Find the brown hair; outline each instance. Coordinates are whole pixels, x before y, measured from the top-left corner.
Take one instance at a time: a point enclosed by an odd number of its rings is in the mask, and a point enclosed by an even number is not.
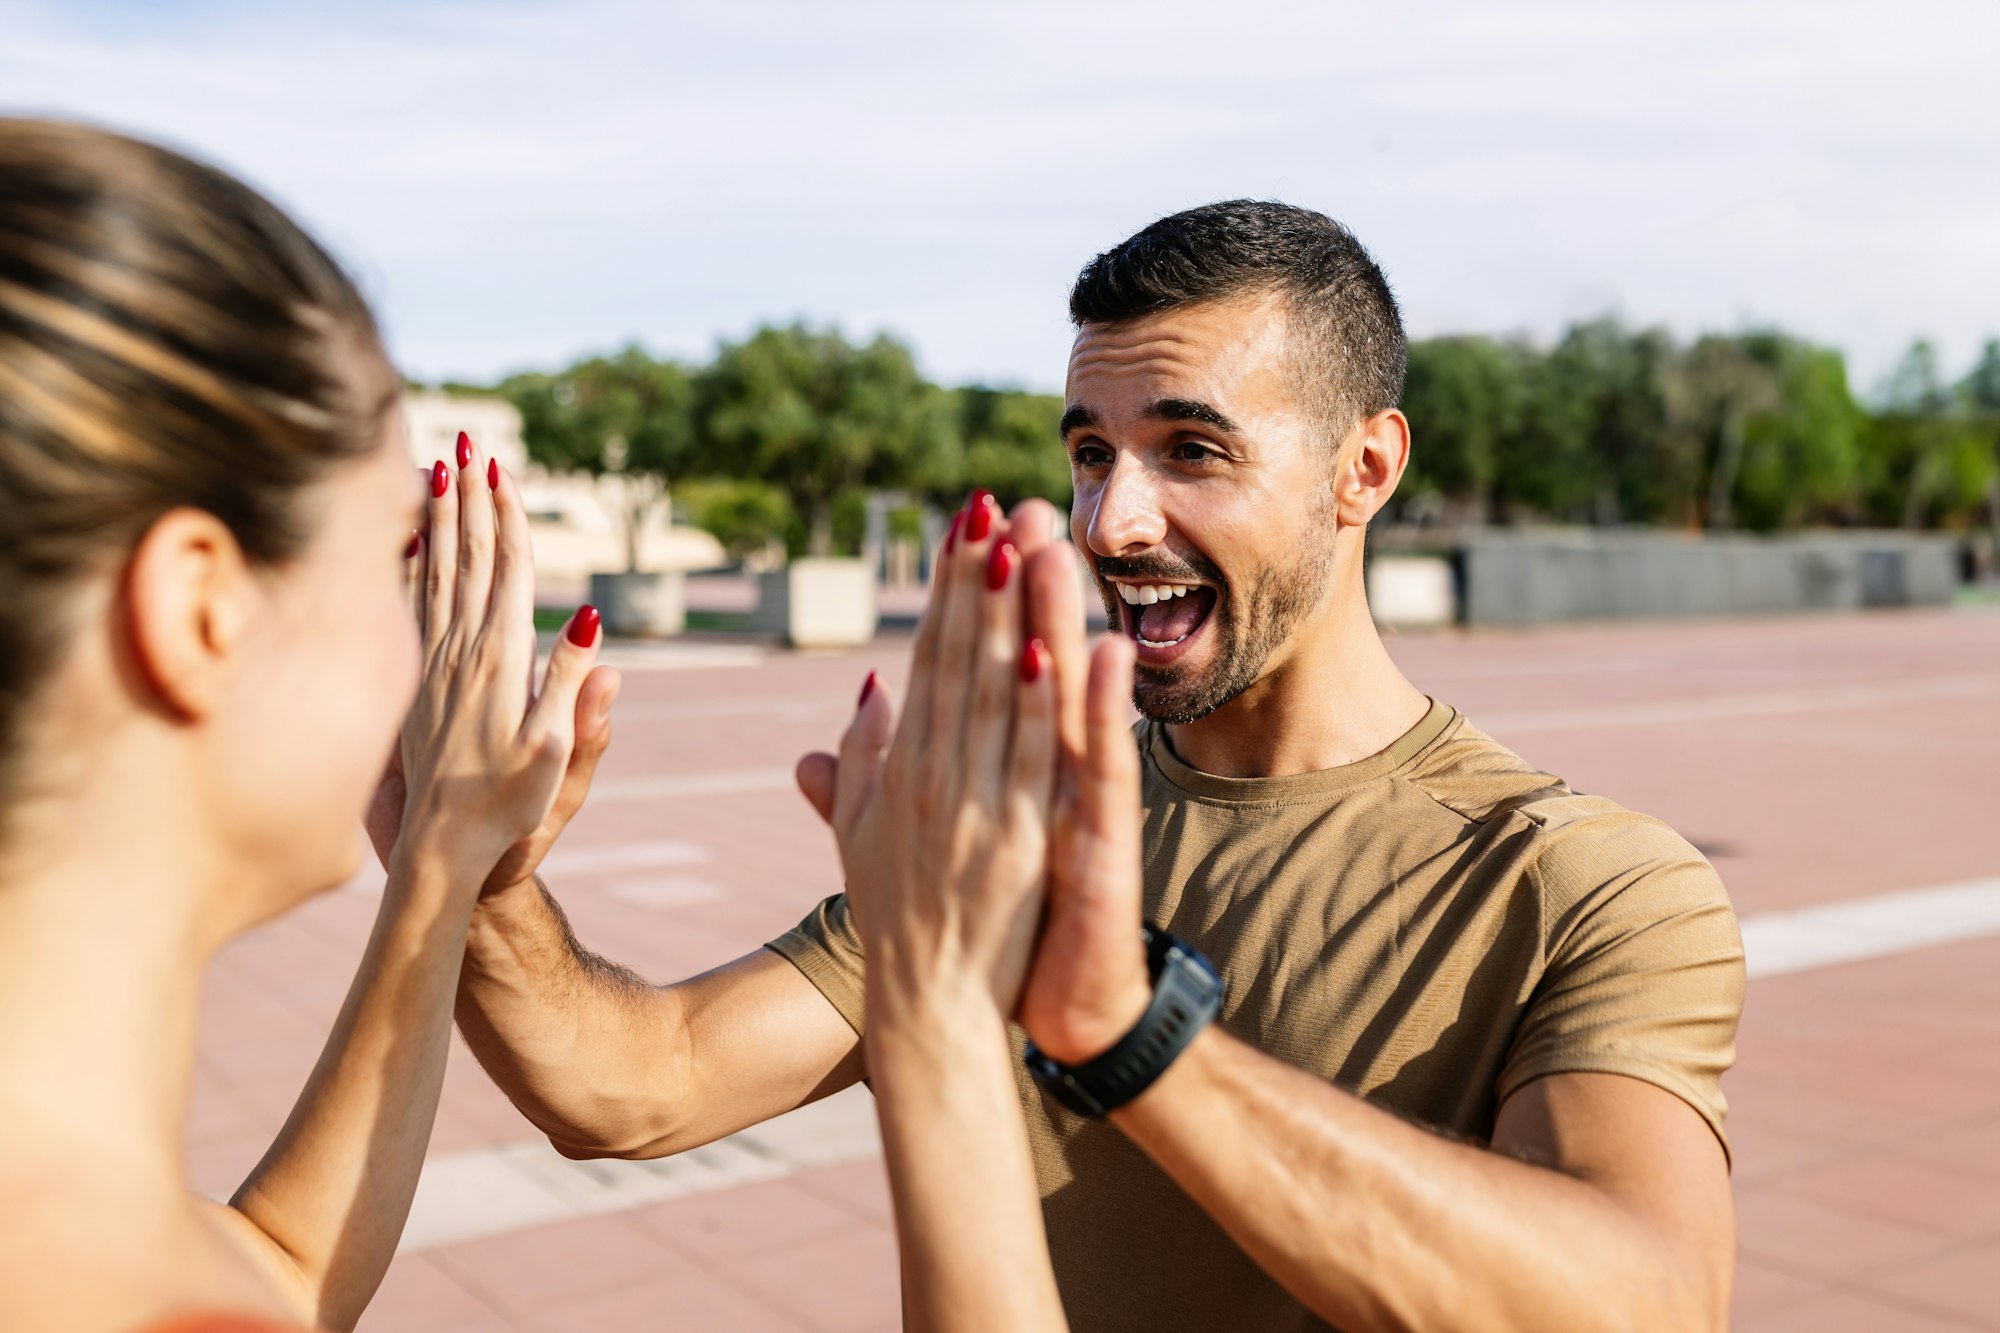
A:
[[[183,505],[203,509],[227,524],[250,559],[273,564],[295,554],[308,536],[301,493],[332,468],[377,448],[394,381],[374,385],[361,368],[381,363],[379,335],[366,303],[341,267],[277,207],[228,174],[159,147],[92,128],[48,121],[0,118],[0,810],[28,704],[74,630],[62,613],[66,593],[90,575],[119,564],[158,516]]]

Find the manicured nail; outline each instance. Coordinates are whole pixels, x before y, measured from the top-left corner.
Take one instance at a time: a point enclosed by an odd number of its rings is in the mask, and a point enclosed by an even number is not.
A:
[[[1046,665],[1047,650],[1043,640],[1037,637],[1029,639],[1024,649],[1020,663],[1021,678],[1024,682],[1033,683],[1041,677]]]
[[[986,587],[992,591],[999,591],[1005,587],[1013,572],[1017,562],[1016,550],[1010,542],[1002,541],[995,545],[989,557],[986,573]]]
[[[487,474],[490,489],[497,491],[499,476],[499,471],[497,459],[489,459]]]
[[[445,494],[449,484],[449,473],[445,464],[441,461],[436,461],[431,474],[431,494],[433,498],[440,498]]]
[[[866,703],[877,687],[878,681],[877,673],[871,670],[864,682],[857,700],[857,709]]]
[[[974,491],[969,500],[966,513],[965,536],[968,542],[984,541],[990,531],[995,510],[993,498],[990,492],[982,489]]]
[[[600,614],[594,606],[586,604],[580,608],[573,618],[568,631],[568,638],[575,645],[581,647],[590,647],[597,639],[600,621]]]
[[[419,533],[414,531],[405,549],[405,559],[412,559],[418,554],[421,542]]]
[[[943,547],[944,554],[949,555],[955,550],[965,516],[962,510],[954,513]]]
[[[456,454],[458,466],[461,470],[469,466],[472,458],[472,446],[468,434],[462,431],[457,434],[456,447]]]

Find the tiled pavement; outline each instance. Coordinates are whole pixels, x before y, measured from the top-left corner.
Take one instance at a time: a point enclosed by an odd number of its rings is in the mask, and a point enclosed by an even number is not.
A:
[[[2000,753],[2000,616],[1942,613],[1687,626],[1617,626],[1524,633],[1403,637],[1391,646],[1413,678],[1546,768],[1675,824],[1714,859],[1746,916],[2000,875],[1992,757]],[[1742,1240],[1736,1327],[1751,1331],[2000,1329],[2000,936],[1985,936],[1754,980],[1730,1093]],[[582,936],[659,980],[684,975],[746,951],[792,923],[836,883],[827,840],[782,776],[801,749],[830,744],[869,668],[899,681],[906,642],[887,639],[865,652],[821,657],[745,654],[739,644],[633,652],[601,788],[550,870]],[[894,1246],[879,1160],[866,1158],[769,1179],[405,1253],[363,1325],[368,1330],[889,1330],[898,1324]],[[367,931],[373,895],[356,888],[329,895],[229,948],[212,970],[188,1152],[197,1186],[225,1193],[264,1149],[308,1071]],[[454,1053],[432,1151],[435,1159],[530,1140],[532,1132],[461,1050]]]

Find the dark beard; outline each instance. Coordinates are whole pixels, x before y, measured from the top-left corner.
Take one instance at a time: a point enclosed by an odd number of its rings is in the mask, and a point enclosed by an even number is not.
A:
[[[1313,543],[1288,569],[1263,573],[1240,598],[1212,564],[1204,561],[1196,571],[1218,585],[1217,606],[1210,612],[1219,656],[1214,666],[1202,674],[1183,667],[1152,668],[1140,663],[1135,670],[1133,702],[1141,713],[1160,722],[1178,725],[1199,721],[1235,699],[1261,677],[1272,653],[1289,638],[1301,619],[1321,602],[1334,559],[1331,542]],[[1100,578],[1100,591],[1113,624],[1123,631],[1135,610]],[[1121,561],[1118,573],[1137,578],[1156,576],[1172,581],[1163,569],[1126,568]]]

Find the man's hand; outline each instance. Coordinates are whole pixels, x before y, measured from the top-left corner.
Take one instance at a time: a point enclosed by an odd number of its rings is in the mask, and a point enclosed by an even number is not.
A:
[[[1136,1025],[1150,1001],[1151,990],[1142,941],[1140,764],[1128,722],[1134,651],[1124,636],[1112,635],[1089,653],[1084,703],[1085,747],[1067,762],[1051,840],[1046,916],[1017,1017],[1037,1045],[1055,1061],[1075,1065],[1097,1057]]]
[[[1141,940],[1140,792],[1137,749],[1128,724],[1133,649],[1116,635],[1092,652],[1086,640],[1076,557],[1067,544],[1055,538],[1055,511],[1043,502],[1030,500],[1016,509],[1005,531],[1022,555],[1026,632],[1046,645],[1057,695],[1059,761],[1058,794],[1049,850],[1049,889],[1044,921],[1016,1016],[1044,1051],[1064,1063],[1079,1063],[1103,1052],[1137,1022],[1152,993]],[[832,821],[840,763],[830,754],[805,755],[798,767],[799,788],[823,818]]]

